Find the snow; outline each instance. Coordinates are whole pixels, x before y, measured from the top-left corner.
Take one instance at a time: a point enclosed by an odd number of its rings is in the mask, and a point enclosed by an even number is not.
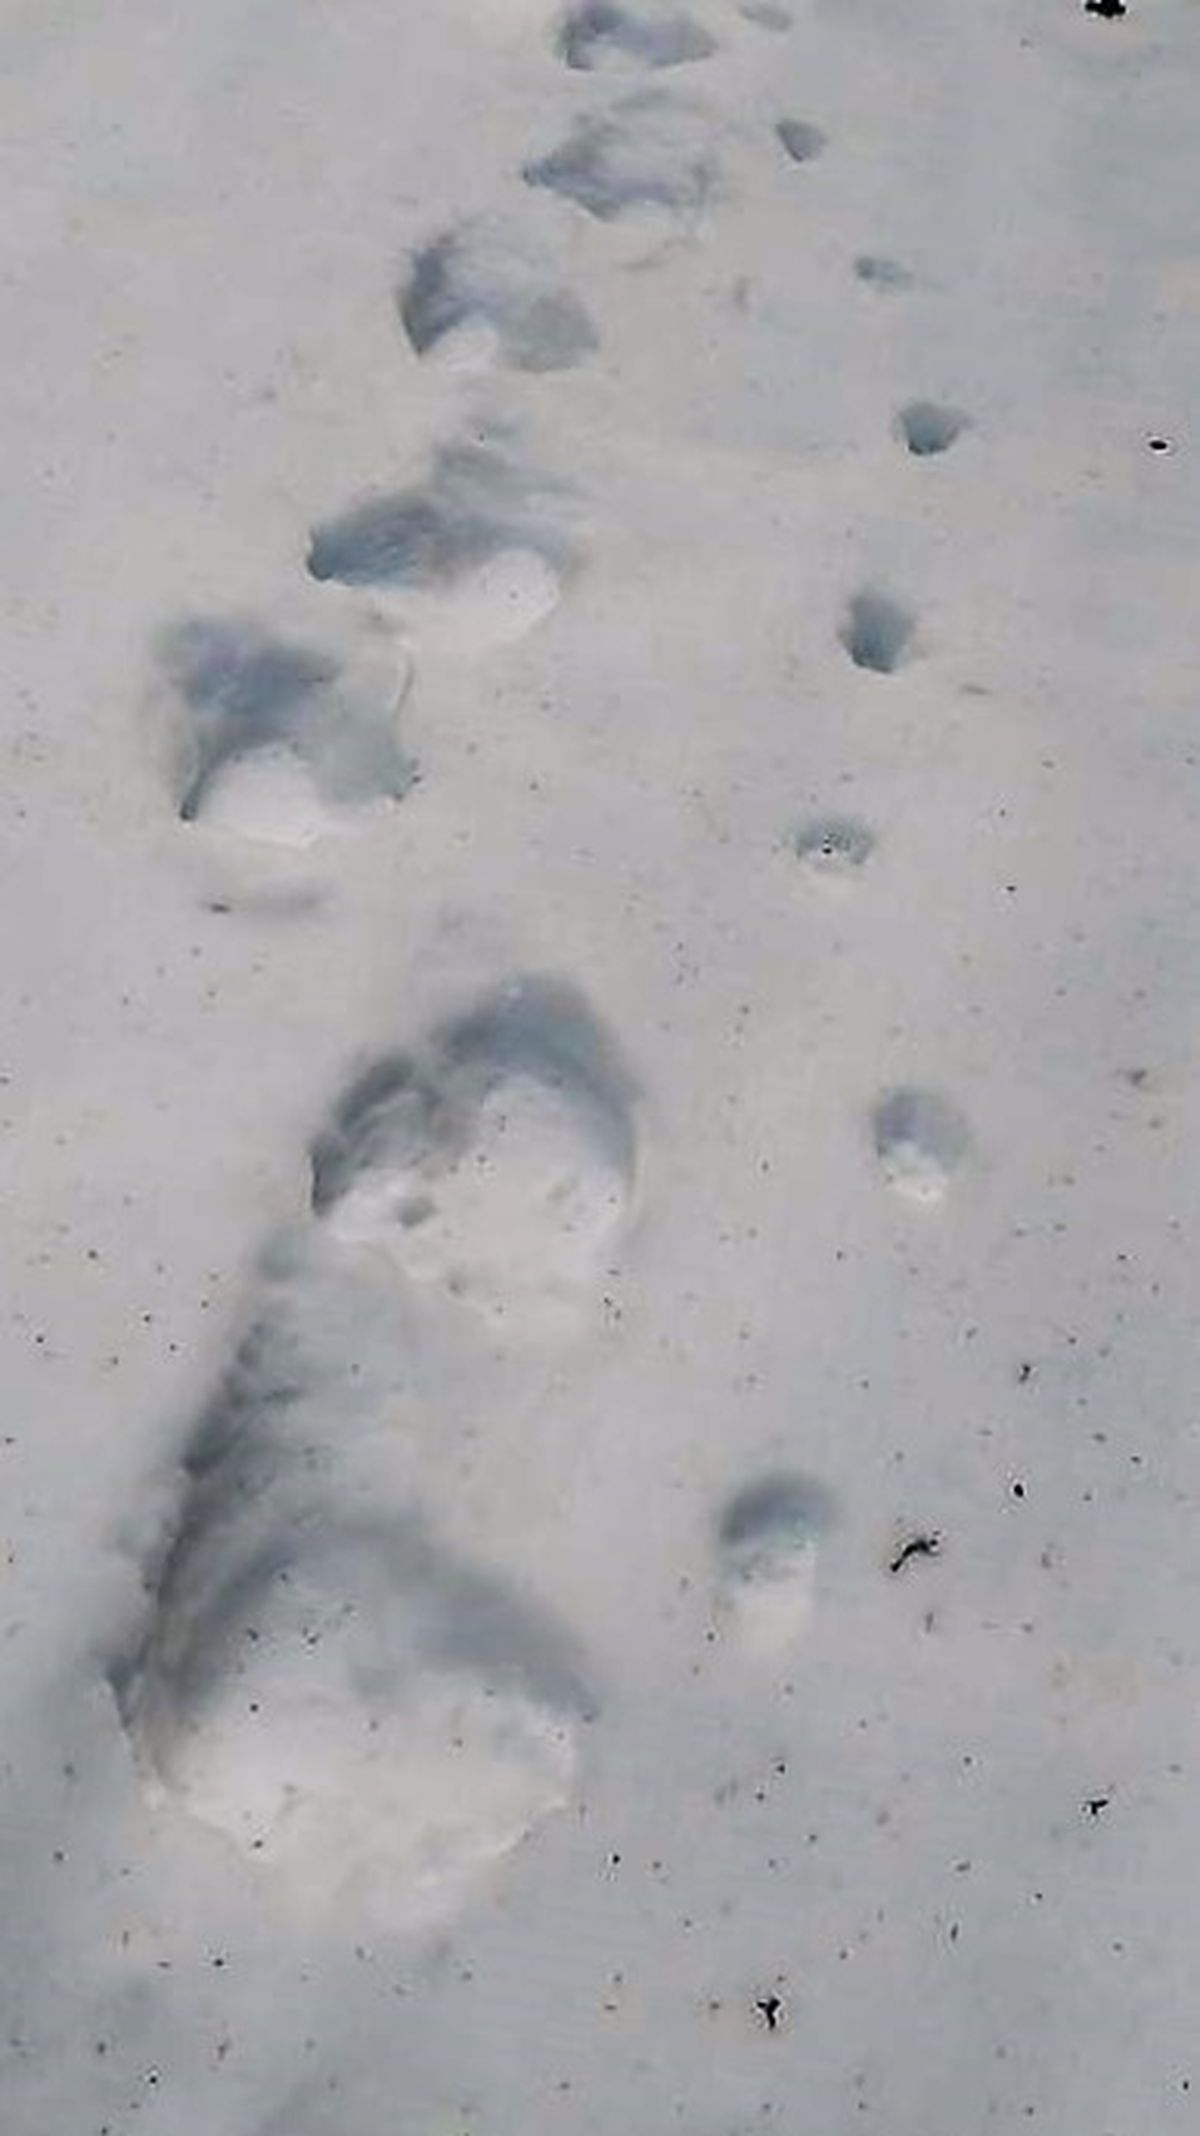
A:
[[[1200,19],[1192,0],[1135,0],[1111,20],[1070,0],[744,0],[397,0],[9,1],[0,30],[6,931],[0,1025],[4,1137],[2,2136],[505,2136],[522,2131],[1048,2128],[1063,2136],[1190,2129],[1195,2112],[1196,1728],[1197,746],[1194,384],[1200,373]]]

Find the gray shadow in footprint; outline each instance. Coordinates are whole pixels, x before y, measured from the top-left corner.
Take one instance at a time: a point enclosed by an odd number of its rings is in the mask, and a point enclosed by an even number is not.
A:
[[[836,1504],[825,1486],[810,1477],[786,1471],[760,1476],[733,1494],[721,1509],[715,1525],[718,1612],[725,1635],[734,1637],[748,1655],[757,1651],[762,1659],[777,1659],[790,1650],[807,1623],[813,1603],[818,1549],[836,1519]]]
[[[817,158],[827,145],[827,138],[820,128],[806,121],[792,118],[785,118],[777,122],[775,129],[776,136],[789,159],[796,164],[804,164]]]
[[[895,422],[895,433],[912,456],[925,457],[945,453],[970,427],[970,417],[955,407],[926,400],[913,400],[899,410]]]
[[[870,1122],[875,1153],[886,1184],[903,1199],[926,1205],[940,1203],[969,1154],[973,1143],[967,1121],[957,1105],[938,1091],[914,1087],[900,1087],[884,1093],[875,1104]]]
[[[435,1539],[403,1492],[404,1471],[386,1402],[372,1410],[352,1386],[360,1328],[324,1310],[320,1257],[262,1293],[251,1331],[185,1446],[176,1519],[144,1572],[145,1601],[138,1621],[109,1661],[108,1680],[138,1769],[151,1793],[232,1841],[254,1865],[277,1873],[306,1910],[345,1900],[372,1906],[378,1886],[398,1919],[420,1914],[507,1852],[567,1799],[576,1765],[578,1730],[596,1711],[577,1643],[554,1617]]]
[[[313,579],[355,586],[397,586],[429,590],[449,587],[504,551],[530,550],[559,573],[565,572],[573,560],[572,544],[550,524],[545,508],[549,499],[564,494],[558,485],[526,475],[491,446],[470,444],[443,447],[435,457],[429,480],[418,487],[366,500],[318,526],[311,536],[307,567]]]
[[[835,1501],[826,1486],[809,1477],[787,1471],[762,1476],[734,1493],[721,1508],[716,1525],[717,1545],[723,1561],[744,1570],[778,1554],[806,1547],[829,1530],[836,1518]]]
[[[537,374],[573,368],[598,347],[598,334],[586,309],[570,290],[555,285],[523,246],[488,224],[471,224],[442,236],[416,253],[397,299],[397,306],[409,343],[418,355],[426,355],[454,333],[480,324],[492,331],[502,360],[516,370]]]
[[[704,28],[681,10],[644,14],[615,4],[613,0],[586,0],[569,10],[560,26],[557,38],[557,52],[569,68],[586,71],[625,66],[655,71],[707,59],[717,50],[715,41]]]
[[[353,806],[377,798],[401,799],[413,783],[416,769],[396,738],[398,698],[382,702],[329,655],[275,638],[251,619],[194,617],[172,624],[159,635],[158,664],[177,711],[177,800],[180,817],[189,822],[201,815],[217,778],[234,762],[277,753],[305,765],[321,798],[333,806]]]
[[[833,885],[853,882],[862,872],[875,849],[875,836],[867,825],[857,818],[826,817],[806,821],[793,833],[792,848],[804,873],[813,880]]]
[[[369,1066],[342,1095],[312,1146],[312,1204],[315,1215],[325,1214],[343,1198],[362,1174],[383,1166],[437,1170],[458,1159],[469,1146],[475,1116],[489,1095],[519,1076],[567,1099],[607,1165],[630,1181],[635,1167],[634,1085],[613,1044],[578,991],[562,981],[524,977],[509,983],[466,1013],[443,1024],[421,1050],[384,1056]]]
[[[842,645],[854,665],[869,672],[892,674],[910,658],[915,619],[909,610],[891,597],[870,587],[854,595],[850,602],[839,634]]]
[[[881,294],[896,293],[913,287],[914,277],[902,264],[887,256],[866,254],[857,257],[854,263],[854,271],[859,281]]]
[[[741,0],[739,11],[744,18],[760,27],[776,34],[784,34],[793,27],[793,17],[787,9],[774,4],[774,0]]]
[[[687,107],[649,92],[623,101],[609,115],[581,114],[560,147],[524,166],[525,183],[568,199],[599,221],[610,222],[638,209],[659,208],[682,220],[696,217],[717,190],[720,165],[710,143],[711,124]]]
[[[567,1331],[596,1309],[622,1235],[636,1184],[637,1144],[633,1083],[615,1048],[579,992],[561,982],[525,977],[498,990],[413,1049],[373,1061],[338,1100],[312,1146],[312,1208],[333,1243],[399,1274],[410,1297],[418,1292],[451,1301],[518,1337]]]

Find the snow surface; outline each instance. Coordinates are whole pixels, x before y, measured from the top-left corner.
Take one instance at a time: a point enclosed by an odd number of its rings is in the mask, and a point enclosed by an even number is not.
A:
[[[0,1048],[5,1169],[0,2126],[3,2136],[749,2136],[750,2130],[1161,2136],[1197,2126],[1196,1957],[1200,1904],[1200,1444],[1195,1409],[1198,1130],[1200,15],[1194,0],[1134,0],[1112,20],[1069,0],[204,0],[8,0],[0,25],[6,910]]]

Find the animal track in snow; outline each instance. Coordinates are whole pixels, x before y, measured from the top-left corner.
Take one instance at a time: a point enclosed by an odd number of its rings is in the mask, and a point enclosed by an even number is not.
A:
[[[970,425],[970,420],[961,410],[922,399],[908,403],[897,412],[896,433],[911,454],[920,457],[938,455],[949,449]]]
[[[777,122],[775,129],[776,135],[787,156],[795,163],[801,164],[814,160],[827,146],[827,138],[820,128],[806,121],[793,118],[785,118]]]
[[[786,33],[793,25],[793,17],[785,8],[773,4],[773,0],[742,0],[739,10],[743,17],[763,28],[778,34]]]
[[[734,1494],[722,1509],[717,1522],[718,1618],[749,1652],[768,1659],[789,1648],[805,1627],[812,1608],[818,1544],[834,1518],[832,1500],[822,1485],[795,1473],[763,1476]]]
[[[536,374],[575,367],[599,346],[597,332],[583,304],[570,290],[555,283],[530,249],[492,221],[477,221],[438,238],[417,253],[396,301],[404,329],[417,355],[446,350],[458,357],[493,353],[514,369]]]
[[[550,612],[559,600],[562,580],[576,560],[573,545],[550,518],[551,498],[561,503],[563,490],[549,481],[528,475],[490,444],[460,444],[440,449],[425,485],[367,499],[314,529],[307,564],[314,579],[402,594],[419,629],[445,631],[457,644],[490,643],[520,636]]]
[[[900,263],[889,257],[881,255],[860,255],[855,259],[854,267],[857,278],[865,284],[881,293],[897,292],[911,287],[914,279],[910,271]]]
[[[614,1049],[580,995],[563,984],[525,978],[509,984],[442,1028],[417,1052],[384,1057],[352,1083],[313,1148],[313,1209],[335,1241],[385,1254],[409,1281],[456,1299],[499,1328],[534,1333],[571,1325],[593,1300],[626,1218],[635,1183],[636,1153],[632,1084]]]
[[[839,634],[845,651],[857,667],[880,674],[891,674],[910,657],[915,619],[908,609],[884,593],[868,586],[852,596]]]
[[[863,822],[853,818],[822,818],[808,821],[799,827],[793,836],[793,850],[805,876],[822,887],[844,888],[858,877],[874,850],[875,836]]]
[[[347,827],[370,805],[401,800],[414,781],[415,766],[399,745],[397,717],[410,677],[406,667],[397,680],[394,656],[386,676],[365,661],[356,668],[309,647],[276,638],[253,621],[239,618],[189,618],[170,627],[159,637],[158,662],[168,695],[175,742],[174,780],[180,817],[269,844],[302,847],[332,830]]]
[[[526,184],[556,193],[604,223],[641,210],[660,210],[673,219],[691,220],[697,217],[714,193],[719,180],[719,162],[710,144],[711,122],[690,108],[651,91],[621,101],[609,115],[579,115],[565,141],[549,154],[524,166]]]
[[[305,1915],[348,1904],[401,1927],[443,1918],[468,1897],[480,1874],[569,1799],[577,1767],[579,1725],[589,1709],[573,1648],[561,1633],[497,1582],[441,1549],[415,1516],[389,1505],[388,1474],[353,1456],[355,1419],[321,1403],[330,1388],[306,1381],[303,1339],[270,1304],[245,1342],[188,1450],[179,1521],[150,1583],[147,1618],[132,1651],[110,1672],[113,1690],[147,1793],[220,1834],[271,1877],[284,1899]]]
[[[872,1114],[872,1136],[875,1153],[886,1184],[897,1194],[919,1204],[932,1205],[942,1200],[969,1153],[972,1139],[964,1117],[953,1102],[935,1091],[902,1086],[881,1096]]]
[[[717,50],[715,40],[685,12],[671,9],[651,11],[633,10],[614,4],[614,0],[582,0],[564,16],[557,38],[558,53],[569,68],[580,70],[643,68],[649,70],[664,69],[709,58]]]

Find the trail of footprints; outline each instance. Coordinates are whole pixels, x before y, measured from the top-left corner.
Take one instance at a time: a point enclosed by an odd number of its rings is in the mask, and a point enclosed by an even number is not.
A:
[[[560,982],[520,976],[352,1074],[313,1139],[308,1223],[264,1253],[244,1337],[183,1451],[175,1515],[145,1574],[145,1611],[111,1662],[112,1691],[147,1793],[230,1843],[302,1911],[349,1903],[403,1924],[434,1919],[571,1795],[594,1697],[573,1636],[443,1545],[412,1498],[399,1435],[379,1423],[398,1393],[395,1348],[363,1334],[391,1284],[410,1314],[520,1345],[558,1342],[587,1329],[630,1233],[642,1170],[635,1079],[584,996]],[[155,653],[173,803],[182,823],[220,839],[303,848],[402,804],[418,773],[398,733],[413,666],[405,645],[443,634],[480,650],[536,626],[584,566],[565,485],[529,467],[504,428],[438,448],[421,482],[345,501],[311,530],[307,577],[397,603],[406,636],[356,645],[274,632],[245,615],[185,616],[164,629]],[[722,189],[710,115],[661,81],[715,59],[718,40],[685,9],[581,0],[558,17],[550,48],[563,67],[614,86],[523,166],[526,195],[605,224],[652,210],[693,229]],[[599,328],[569,284],[565,237],[485,217],[432,235],[415,250],[394,296],[399,326],[417,360],[539,375],[585,366],[600,350]],[[710,1540],[713,1620],[738,1652],[772,1664],[791,1649],[812,1608],[819,1549],[837,1511],[818,1481],[784,1472],[750,1480],[715,1510]],[[865,1146],[882,1185],[912,1207],[942,1202],[971,1154],[971,1133],[956,1104],[938,1091],[906,1086],[881,1093],[866,1124]],[[849,595],[837,632],[847,662],[870,677],[893,677],[921,651],[917,616],[889,589],[866,584]],[[858,818],[807,819],[788,841],[798,873],[815,889],[850,893],[872,865],[877,833]],[[944,455],[971,427],[960,409],[913,399],[893,417],[894,444],[918,460]],[[829,146],[814,123],[784,115],[773,131],[784,161],[808,166]],[[864,253],[852,272],[882,297],[911,284],[898,262]],[[785,35],[792,17],[768,0],[746,0],[738,12],[761,30]]]

